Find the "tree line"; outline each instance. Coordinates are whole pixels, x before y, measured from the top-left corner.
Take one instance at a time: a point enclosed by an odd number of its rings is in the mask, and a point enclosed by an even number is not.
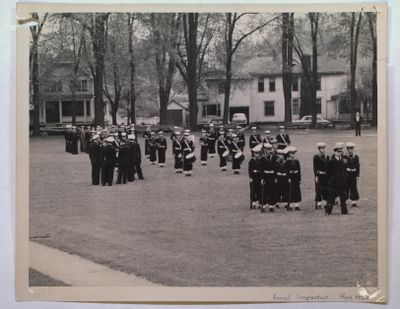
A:
[[[291,93],[294,64],[300,64],[302,68],[302,107],[308,107],[312,112],[314,127],[316,123],[316,110],[318,71],[318,55],[327,54],[333,58],[344,59],[349,65],[351,108],[352,115],[360,108],[357,87],[363,86],[372,90],[372,123],[376,126],[377,112],[377,71],[376,14],[357,12],[330,14],[317,13],[297,14],[289,13],[270,14],[248,13],[94,13],[32,14],[38,21],[37,25],[31,27],[30,68],[31,90],[31,102],[34,107],[34,134],[39,134],[39,121],[40,83],[46,83],[44,71],[56,61],[59,56],[66,54],[72,65],[70,80],[72,100],[72,123],[76,122],[76,93],[79,69],[86,70],[93,80],[94,88],[95,124],[104,126],[105,98],[110,104],[113,125],[119,112],[125,113],[131,123],[136,123],[137,112],[149,111],[160,116],[160,124],[166,124],[168,103],[175,93],[186,93],[189,101],[189,124],[192,129],[196,129],[198,109],[197,98],[199,90],[204,88],[207,72],[215,68],[223,72],[224,103],[223,122],[229,122],[229,107],[233,74],[246,57],[254,57],[257,52],[267,51],[280,45],[282,75],[285,103],[285,121],[290,122],[292,118]],[[367,71],[371,72],[369,80],[357,70],[360,58]]]

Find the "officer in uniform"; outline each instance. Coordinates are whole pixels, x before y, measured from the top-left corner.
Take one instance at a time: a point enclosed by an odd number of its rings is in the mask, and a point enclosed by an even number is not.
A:
[[[145,156],[148,157],[149,157],[150,154],[149,149],[149,141],[151,137],[151,132],[150,125],[146,125],[146,128],[143,134],[143,138],[145,139]]]
[[[219,135],[218,139],[217,144],[218,153],[220,161],[219,164],[221,172],[222,171],[226,171],[227,162],[227,158],[222,155],[227,151],[229,152],[229,148],[228,147],[225,139],[225,135],[223,131],[219,130]]]
[[[291,142],[289,135],[286,133],[285,132],[285,128],[284,126],[280,126],[279,129],[280,132],[279,133],[276,137],[276,138],[278,145],[278,149],[283,149],[287,147],[288,146],[290,146]]]
[[[297,152],[297,148],[289,145],[288,150],[288,158],[287,160],[289,168],[289,178],[290,182],[289,199],[289,205],[288,210],[292,210],[294,206],[294,210],[300,210],[300,206],[299,204],[302,200],[301,190],[300,186],[301,182],[301,171],[300,162],[295,157],[295,153]]]
[[[103,175],[102,179],[103,183],[102,182],[103,186],[107,184],[109,185],[107,186],[112,186],[114,173],[114,169],[116,161],[116,150],[114,146],[113,145],[115,141],[113,137],[111,136],[105,139],[106,145],[103,149],[103,157],[104,155],[103,164]]]
[[[354,143],[350,142],[346,144],[348,154],[345,156],[347,159],[347,165],[346,169],[347,173],[347,177],[349,193],[350,202],[352,207],[356,207],[359,199],[359,195],[357,185],[359,179],[360,173],[360,166],[359,157],[354,152]]]
[[[92,135],[93,137],[96,132],[95,131],[91,131],[89,125],[86,129],[86,130],[84,134],[84,138],[85,150],[88,151],[88,148],[92,137]],[[99,137],[100,139],[100,136]]]
[[[262,146],[258,145],[251,149],[254,154],[250,159],[248,163],[248,169],[250,188],[250,209],[256,209],[260,204],[259,202],[261,198],[261,182],[262,178],[260,164]]]
[[[150,137],[148,140],[148,144],[147,144],[149,156],[150,163],[151,165],[155,165],[155,163],[157,160],[157,142],[155,136],[155,132],[151,130]]]
[[[131,171],[132,172],[128,173],[128,177],[130,177],[131,181],[134,181],[135,177],[135,173],[137,174],[138,178],[142,180],[144,179],[141,167],[141,161],[142,163],[141,154],[141,149],[139,144],[135,135],[131,134],[132,135],[128,135],[128,138],[130,150],[130,159]]]
[[[229,147],[230,149],[230,154],[232,158],[232,168],[235,175],[238,175],[240,172],[242,158],[235,158],[235,155],[240,152],[241,152],[241,150],[238,144],[239,140],[238,136],[234,133],[231,135],[232,140]]]
[[[347,198],[347,176],[346,165],[345,161],[343,157],[343,143],[337,143],[335,147],[333,148],[334,154],[328,163],[328,178],[329,192],[327,204],[325,211],[326,215],[330,215],[334,206],[336,197],[340,197],[341,213],[344,214],[348,214],[346,202]]]
[[[99,134],[98,136],[97,134],[93,136],[92,141],[89,145],[87,150],[88,152],[91,163],[92,169],[92,185],[99,185],[100,183],[100,174],[103,163],[103,157],[102,146],[100,145]]]
[[[313,168],[315,180],[315,209],[321,209],[323,204],[324,207],[326,207],[326,202],[328,198],[328,180],[327,169],[329,158],[326,154],[326,144],[322,142],[317,144],[318,153],[314,155],[313,160]]]
[[[65,151],[67,152],[71,152],[71,125],[66,125],[66,129],[64,133],[65,143]]]
[[[354,116],[355,128],[355,136],[361,136],[361,125],[363,121],[363,117],[360,114],[360,112],[356,112],[356,115]]]
[[[191,162],[186,159],[186,155],[190,153],[194,152],[195,147],[193,142],[189,139],[190,132],[189,130],[185,130],[183,140],[182,138],[181,145],[182,149],[183,165],[183,171],[185,172],[185,176],[191,176],[193,166],[192,162]]]
[[[118,173],[117,180],[116,184],[122,184],[120,183],[126,184],[127,182],[129,165],[130,161],[130,147],[125,141],[122,136],[122,138],[120,142],[120,144],[118,156]],[[124,131],[122,134],[126,134]]]
[[[176,135],[176,133],[179,129],[176,125],[175,127],[174,125],[173,130],[170,136],[170,140],[173,141]],[[172,151],[173,153],[173,148]]]
[[[209,153],[211,158],[213,158],[215,156],[216,150],[216,144],[217,134],[214,128],[214,124],[212,123],[210,123],[209,128],[209,130],[207,134],[208,146],[208,153]]]
[[[176,131],[172,141],[172,148],[174,159],[174,168],[177,174],[178,173],[182,173],[182,167],[183,162],[182,157],[182,149],[180,137],[180,132],[178,131]]]
[[[278,149],[277,152],[277,159],[275,162],[276,189],[276,208],[279,208],[279,203],[284,203],[288,209],[289,195],[290,184],[289,171],[289,166],[287,160],[284,159],[287,153],[286,150]]]
[[[262,149],[264,149],[263,154],[260,159],[261,186],[261,193],[259,199],[261,207],[261,212],[266,212],[266,205],[268,205],[269,211],[272,212],[274,211],[275,203],[276,203],[275,198],[275,159],[274,155],[272,151],[272,145],[268,143],[264,143]],[[255,147],[261,147],[261,145],[259,145]]]
[[[76,154],[78,154],[78,142],[80,138],[79,137],[79,132],[78,132],[76,127],[74,126],[72,127],[71,136],[71,153],[75,155]]]
[[[272,137],[270,136],[271,132],[268,130],[266,130],[264,131],[265,135],[262,141],[264,145],[266,143],[271,144]]]
[[[259,135],[257,131],[257,127],[251,127],[252,133],[249,138],[249,145],[250,149],[252,149],[259,144],[262,144],[262,140],[260,135]],[[252,156],[254,155],[252,151],[251,150]]]
[[[238,144],[242,152],[244,151],[245,143],[244,129],[240,126],[237,126],[236,129],[237,132],[236,133],[238,137],[239,141],[238,140]]]
[[[158,159],[160,168],[165,166],[166,156],[167,145],[167,141],[163,134],[163,132],[161,129],[158,133],[159,136],[157,140]]]
[[[210,148],[209,144],[209,140],[207,134],[207,132],[204,128],[202,131],[202,137],[200,137],[199,141],[201,148],[201,157],[200,155],[201,165],[205,166],[206,164],[207,166],[208,153]],[[214,141],[214,153],[215,151],[215,139]]]

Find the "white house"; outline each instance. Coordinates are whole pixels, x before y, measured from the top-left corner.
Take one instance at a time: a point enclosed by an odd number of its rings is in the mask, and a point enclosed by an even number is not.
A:
[[[285,110],[281,62],[275,58],[262,56],[251,59],[241,68],[233,73],[229,112],[231,118],[234,113],[245,113],[249,121],[262,123],[269,122],[283,122]],[[346,90],[348,78],[346,66],[338,61],[332,62],[325,58],[319,56],[318,63],[318,77],[317,106],[318,114],[327,119],[338,119],[336,101],[332,97]],[[199,103],[198,123],[205,123],[212,119],[218,120],[222,119],[224,106],[224,75],[220,72],[210,72],[206,80],[208,89],[207,100]],[[292,103],[292,120],[300,118],[302,70],[301,65],[297,64],[293,68]]]

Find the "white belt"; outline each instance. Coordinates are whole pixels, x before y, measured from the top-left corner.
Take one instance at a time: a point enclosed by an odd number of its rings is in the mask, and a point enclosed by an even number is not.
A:
[[[324,171],[318,171],[317,173],[321,175],[325,175],[327,173]]]
[[[273,171],[264,171],[265,174],[272,174],[275,172]]]
[[[284,173],[277,172],[277,175],[280,176],[285,176],[288,174]]]
[[[350,168],[345,169],[350,172],[355,172],[358,170],[356,168],[352,169]]]
[[[296,170],[294,171],[290,171],[288,172],[292,174],[296,174],[300,171]]]

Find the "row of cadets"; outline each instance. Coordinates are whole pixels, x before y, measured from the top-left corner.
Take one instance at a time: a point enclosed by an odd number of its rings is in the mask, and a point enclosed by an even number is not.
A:
[[[321,142],[317,144],[317,152],[313,158],[313,168],[315,180],[315,209],[321,209],[322,207],[326,208],[326,202],[328,198],[328,176],[327,167],[328,169],[329,156],[326,155],[326,143]]]
[[[180,136],[181,135],[179,131],[175,131],[173,136],[171,136],[172,142],[172,149],[174,160],[174,168],[177,174],[178,173],[182,173],[183,166],[182,153],[182,147],[181,143]]]
[[[229,143],[230,147],[230,154],[232,158],[232,168],[235,175],[239,174],[241,166],[241,164],[243,161],[245,157],[239,145],[239,137],[234,132],[231,136],[231,142]]]
[[[181,142],[182,151],[183,163],[183,170],[185,174],[185,176],[191,176],[192,174],[193,165],[193,161],[187,157],[190,154],[194,152],[195,148],[194,141],[189,138],[190,134],[190,130],[186,130],[185,129],[183,138]]]
[[[207,165],[208,153],[210,149],[210,141],[207,135],[207,130],[203,129],[202,130],[202,135],[199,140],[199,141],[201,148],[201,156],[200,154],[201,165],[203,166]],[[215,140],[214,142],[214,154],[215,152]],[[211,153],[210,156],[211,158]]]
[[[78,142],[80,139],[80,131],[74,126],[70,125],[66,125],[66,130],[64,134],[65,140],[65,151],[70,153],[73,154],[78,154]]]

